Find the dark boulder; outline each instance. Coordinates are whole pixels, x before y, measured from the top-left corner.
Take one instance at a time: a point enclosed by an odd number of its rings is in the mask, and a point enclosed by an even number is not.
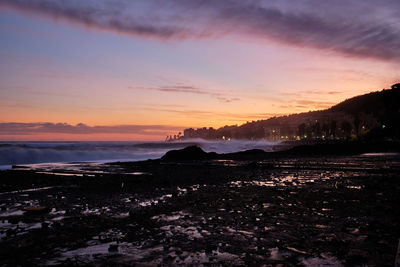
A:
[[[164,161],[183,160],[198,160],[215,159],[217,155],[214,151],[209,153],[203,151],[200,147],[196,146],[190,146],[180,150],[172,150],[167,152],[167,153],[160,159]]]
[[[43,206],[36,206],[34,207],[25,208],[24,210],[26,215],[40,215],[45,214],[50,212],[50,208]]]
[[[239,152],[224,154],[224,158],[234,159],[241,160],[252,160],[261,159],[267,155],[269,154],[263,150],[259,149],[250,149],[252,150],[248,150]]]

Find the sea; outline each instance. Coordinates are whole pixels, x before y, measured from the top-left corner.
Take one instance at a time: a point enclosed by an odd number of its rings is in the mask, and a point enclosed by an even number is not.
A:
[[[100,163],[122,161],[120,162],[138,161],[159,158],[169,150],[178,149],[193,145],[197,145],[207,152],[229,153],[253,149],[261,149],[267,151],[271,151],[274,146],[279,143],[260,140],[256,141],[246,140],[232,140],[228,141],[222,140],[211,140],[194,139],[182,141],[166,142],[161,141],[147,142],[133,141],[125,142],[121,141],[115,142],[47,142],[8,142],[4,141],[0,142],[0,170],[11,169],[13,165],[25,165],[43,163],[66,163],[95,162]]]

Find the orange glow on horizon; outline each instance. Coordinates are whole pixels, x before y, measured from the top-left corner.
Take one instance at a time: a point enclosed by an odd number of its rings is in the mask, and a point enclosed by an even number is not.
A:
[[[0,135],[0,141],[164,141],[166,137],[161,135],[157,136],[153,136],[133,134],[67,134],[59,133],[55,134],[41,133],[42,134],[19,135]]]

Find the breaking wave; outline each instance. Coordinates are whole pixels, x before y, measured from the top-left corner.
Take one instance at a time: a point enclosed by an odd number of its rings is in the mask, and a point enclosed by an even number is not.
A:
[[[134,161],[159,158],[168,151],[174,149],[180,149],[192,145],[197,145],[207,152],[228,153],[252,149],[257,149],[270,150],[275,143],[264,141],[237,140],[225,141],[211,141],[199,139],[193,139],[187,141],[165,142],[0,142],[0,165],[28,164],[35,163],[70,162],[76,162],[95,161],[99,162],[114,161]]]

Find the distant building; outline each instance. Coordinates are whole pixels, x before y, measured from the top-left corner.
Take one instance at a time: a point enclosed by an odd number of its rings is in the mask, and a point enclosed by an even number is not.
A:
[[[194,138],[195,132],[196,131],[192,128],[188,128],[190,129],[185,129],[184,132],[184,137],[185,139]]]

